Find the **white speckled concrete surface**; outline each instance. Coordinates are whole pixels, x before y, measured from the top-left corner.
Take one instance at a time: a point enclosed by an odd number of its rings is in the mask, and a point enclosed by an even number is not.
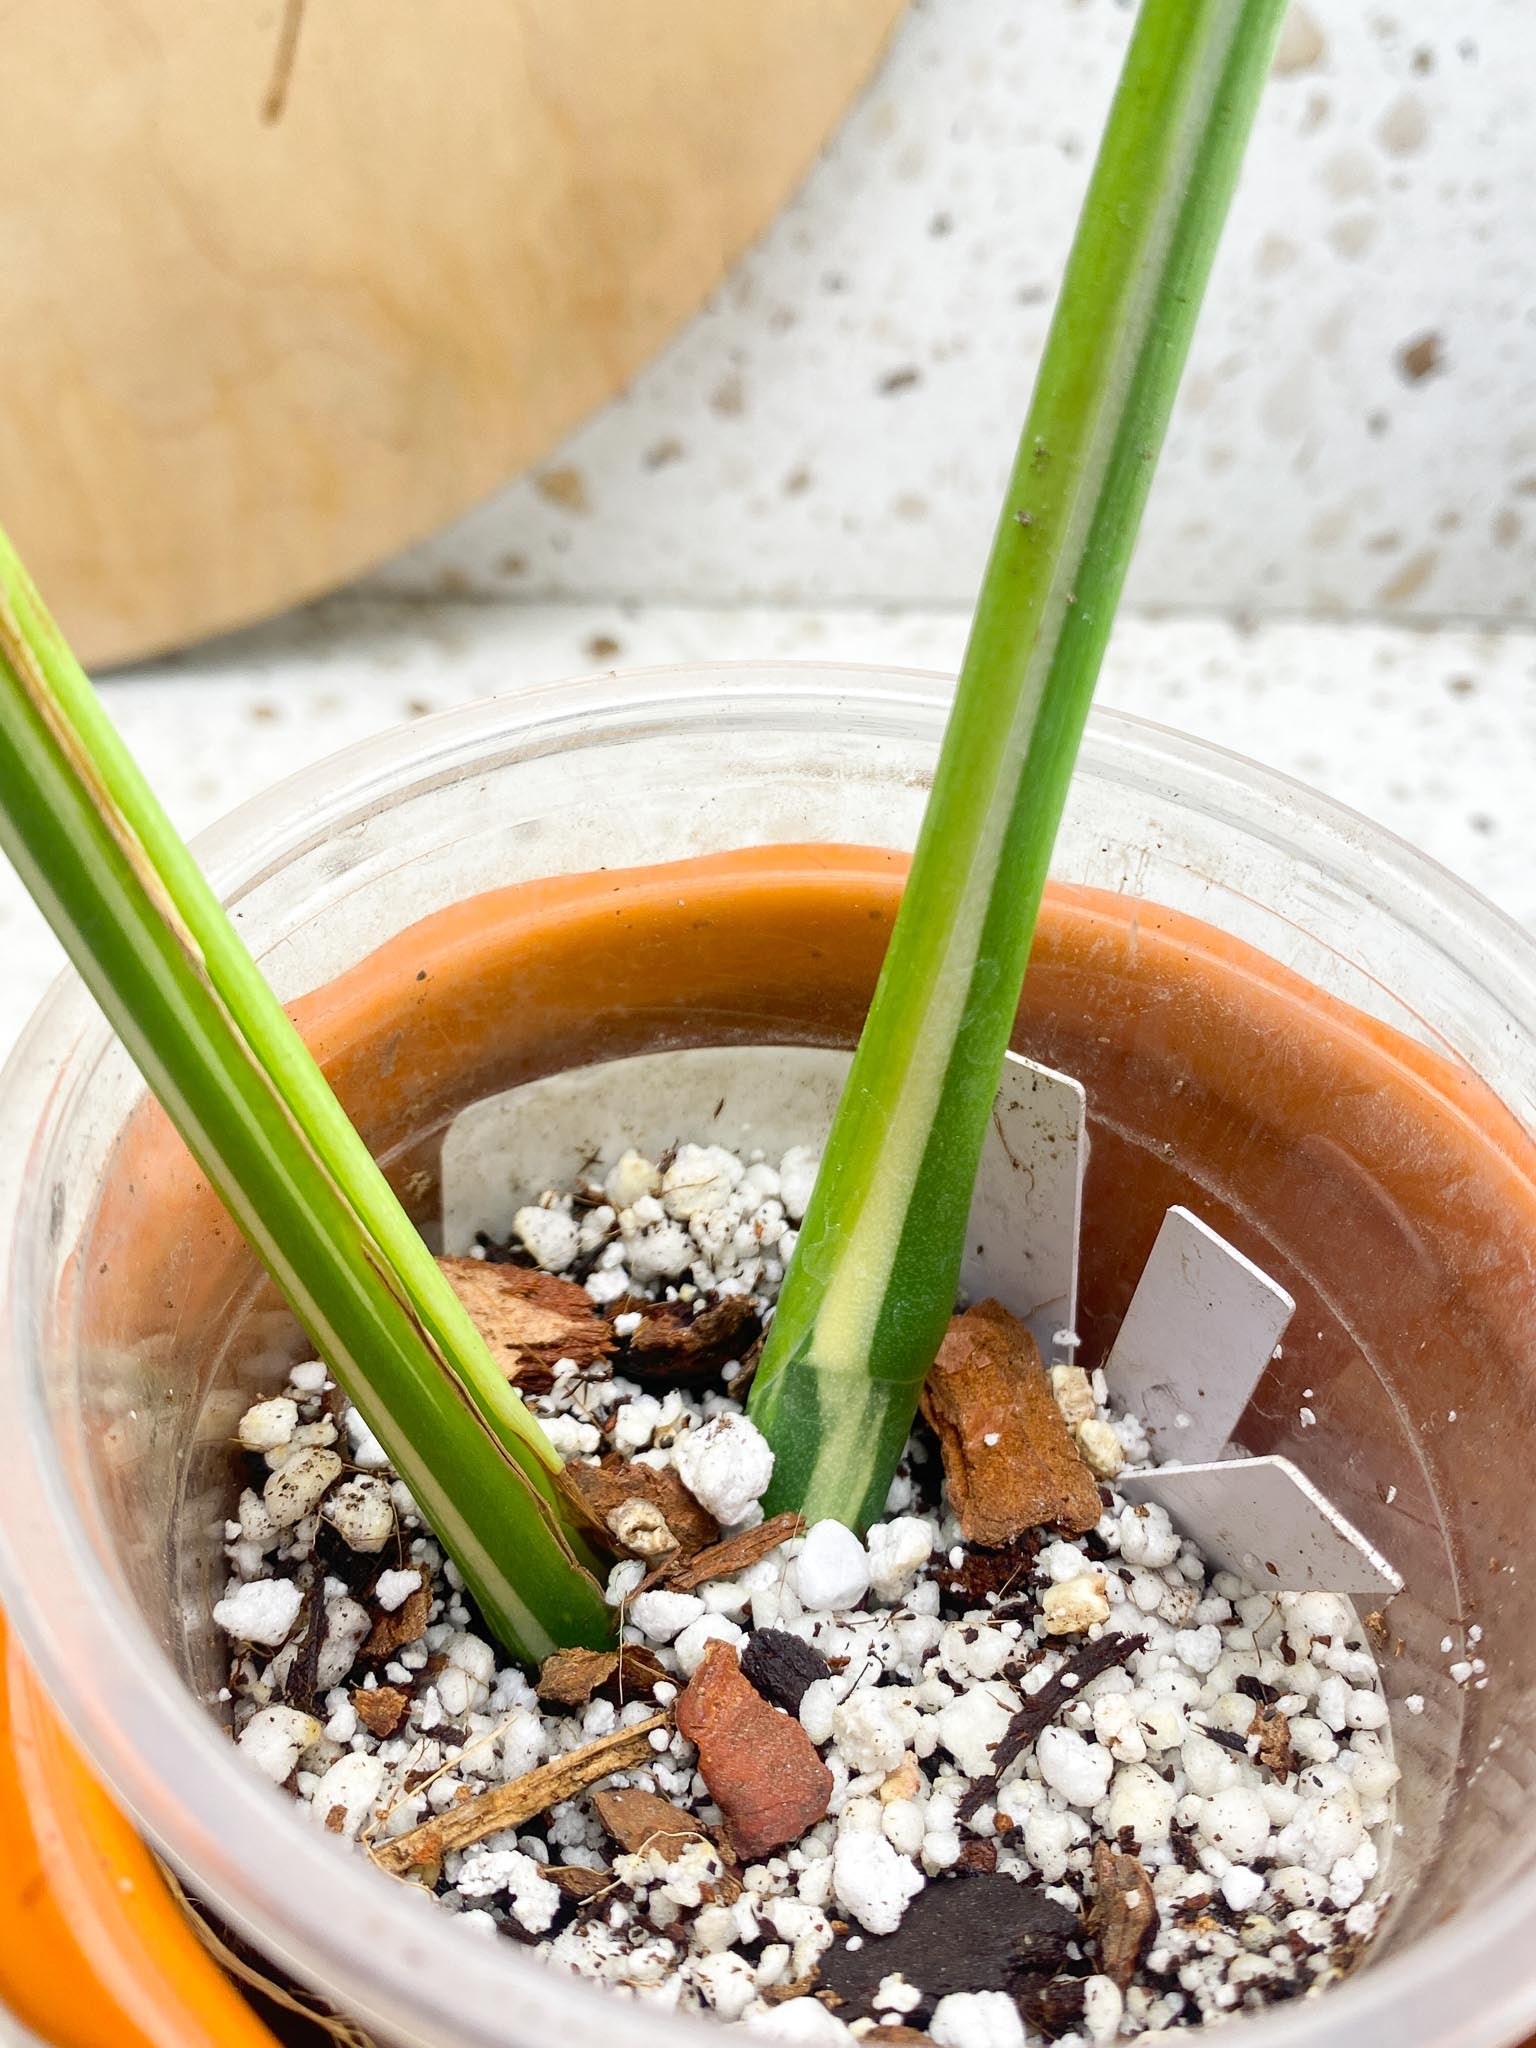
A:
[[[883,70],[799,196],[703,314],[617,402],[530,478],[375,578],[377,588],[422,594],[450,585],[490,594],[625,594],[651,599],[968,602],[1132,14],[1115,0],[918,0]],[[1209,293],[1129,590],[1132,601],[1180,608],[1510,618],[1536,607],[1536,254],[1528,197],[1536,182],[1536,11],[1524,0],[1389,7],[1358,0],[1299,0],[1290,18]]]
[[[696,608],[601,605],[409,604],[341,598],[273,625],[111,682],[108,702],[179,825],[194,831],[258,789],[367,733],[450,705],[555,677],[623,665],[781,657],[954,669],[964,643],[964,610]],[[1536,757],[1536,633],[1287,622],[1246,629],[1215,618],[1123,618],[1112,643],[1101,694],[1106,702],[1184,728],[1301,777],[1380,820],[1454,869],[1515,916],[1536,925],[1536,873],[1531,862],[1530,765]],[[6,1050],[60,961],[55,944],[12,873],[0,868],[0,1051]]]

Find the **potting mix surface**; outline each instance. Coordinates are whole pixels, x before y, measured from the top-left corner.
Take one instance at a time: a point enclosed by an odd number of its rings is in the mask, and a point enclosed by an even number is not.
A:
[[[815,1156],[795,1149],[776,1163],[686,1144],[657,1165],[632,1154],[518,1215],[511,1245],[443,1263],[490,1345],[532,1405],[620,1556],[608,1586],[623,1623],[617,1650],[559,1652],[535,1675],[504,1661],[370,1430],[314,1363],[243,1418],[250,1479],[227,1531],[232,1578],[214,1616],[232,1642],[227,1694],[240,1751],[331,1831],[473,1927],[626,1994],[801,2040],[937,2041],[944,2048],[1016,2048],[1041,2035],[1073,2044],[1184,2025],[1320,1989],[1352,1965],[1384,1908],[1378,1861],[1397,1775],[1375,1661],[1348,1602],[1330,1593],[1268,1594],[1205,1562],[1156,1506],[1127,1504],[1114,1482],[1148,1457],[1141,1424],[1109,1407],[1102,1375],[1042,1364],[1026,1330],[994,1302],[954,1319],[883,1519],[862,1542],[838,1523],[761,1516],[773,1455],[742,1409],[756,1348],[815,1178]]]

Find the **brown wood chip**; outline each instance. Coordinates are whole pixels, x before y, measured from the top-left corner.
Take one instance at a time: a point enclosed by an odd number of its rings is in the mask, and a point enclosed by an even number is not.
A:
[[[594,1809],[604,1828],[626,1853],[635,1854],[652,1847],[668,1862],[675,1860],[692,1840],[713,1841],[706,1829],[683,1810],[661,1798],[638,1788],[606,1788],[594,1794]]]
[[[939,1437],[946,1480],[967,1543],[1000,1547],[1030,1528],[1049,1524],[1078,1534],[1094,1527],[1103,1512],[1096,1481],[1078,1452],[1053,1397],[1029,1330],[993,1299],[953,1318],[923,1392],[922,1410]]]
[[[636,1854],[645,1849],[654,1849],[669,1863],[677,1859],[691,1842],[702,1840],[718,1853],[723,1868],[717,1880],[702,1889],[708,1902],[732,1904],[741,1895],[742,1885],[730,1853],[716,1834],[680,1808],[652,1794],[636,1788],[606,1788],[594,1794],[594,1807],[601,1824],[626,1853]]]
[[[578,1866],[549,1865],[544,1867],[542,1874],[555,1884],[565,1897],[581,1903],[590,1900],[608,1889],[614,1881],[611,1872]]]
[[[615,1675],[619,1668],[619,1657],[616,1651],[600,1651],[578,1647],[558,1650],[545,1659],[536,1684],[536,1697],[545,1704],[576,1706],[586,1704],[602,1684]]]
[[[715,1378],[726,1361],[740,1361],[756,1340],[761,1325],[749,1299],[729,1295],[695,1315],[684,1303],[651,1302],[641,1306],[642,1320],[629,1337],[623,1365],[623,1375],[644,1384],[661,1379],[669,1386],[703,1384]]]
[[[1087,1932],[1097,1944],[1100,1968],[1124,1992],[1157,1928],[1158,1917],[1151,1877],[1137,1858],[1117,1850],[1101,1839],[1094,1844],[1092,1863],[1094,1897],[1086,1919]]]
[[[1249,1737],[1258,1736],[1257,1761],[1283,1781],[1298,1770],[1298,1761],[1290,1739],[1289,1718],[1277,1708],[1262,1703],[1257,1706],[1247,1733]]]
[[[616,1341],[611,1324],[598,1313],[583,1287],[541,1271],[466,1257],[442,1257],[437,1261],[507,1378],[526,1392],[545,1392],[552,1386],[554,1365],[566,1358],[587,1369],[610,1356]]]
[[[647,1692],[670,1675],[652,1651],[641,1645],[625,1645],[613,1652],[580,1648],[562,1649],[551,1654],[542,1665],[536,1687],[536,1695],[545,1705],[584,1706],[599,1692],[630,1700]]]
[[[645,1465],[616,1463],[597,1466],[569,1464],[564,1468],[565,1479],[602,1526],[612,1532],[612,1517],[638,1499],[658,1508],[684,1556],[719,1541],[721,1528],[714,1518],[695,1500],[672,1469],[657,1470]]]
[[[392,1656],[400,1649],[418,1640],[426,1632],[432,1601],[429,1576],[421,1571],[419,1588],[391,1612],[380,1612],[359,1654],[362,1659],[380,1661]]]
[[[862,2032],[859,2038],[862,2044],[876,2044],[876,2048],[933,2048],[932,2037],[923,2031],[904,2025],[877,2025]]]
[[[621,1704],[652,1692],[656,1684],[676,1681],[650,1647],[637,1644],[624,1644],[618,1651],[618,1671],[601,1690]]]
[[[755,1563],[804,1530],[804,1517],[787,1511],[708,1548],[663,1565],[653,1577],[672,1590],[686,1592],[712,1580],[731,1577]]]
[[[375,1688],[359,1687],[352,1692],[352,1703],[360,1721],[377,1738],[386,1739],[394,1734],[406,1717],[410,1703],[409,1694],[401,1688],[389,1684]]]
[[[373,1860],[393,1875],[440,1860],[448,1850],[466,1847],[503,1828],[515,1827],[618,1771],[631,1768],[653,1757],[649,1735],[670,1725],[667,1714],[659,1714],[569,1753],[450,1809],[393,1840],[373,1847]]]

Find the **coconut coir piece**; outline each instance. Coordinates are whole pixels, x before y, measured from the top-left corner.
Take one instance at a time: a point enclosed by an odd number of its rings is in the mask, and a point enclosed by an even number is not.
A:
[[[1050,2041],[1078,2027],[1085,2011],[1085,1981],[1082,1977],[1064,1976],[1034,1979],[1022,1986],[1017,1995],[1018,2006],[1028,2025]]]
[[[1032,1529],[999,1549],[968,1545],[962,1549],[958,1565],[951,1563],[947,1553],[930,1571],[941,1593],[941,1612],[956,1618],[972,1609],[1006,1603],[1006,1612],[1012,1616],[1039,1604],[1032,1580],[1033,1566],[1042,1546],[1040,1532]]]
[[[442,1257],[437,1261],[507,1379],[527,1392],[547,1392],[553,1384],[555,1365],[566,1359],[587,1370],[609,1357],[617,1342],[611,1324],[598,1314],[583,1287],[545,1272],[468,1257]]]
[[[753,1631],[741,1653],[741,1670],[753,1687],[775,1705],[797,1715],[804,1694],[812,1684],[831,1676],[830,1666],[814,1647],[786,1631],[768,1628]]]
[[[967,1543],[999,1548],[1034,1526],[1056,1526],[1078,1534],[1093,1528],[1103,1513],[1097,1486],[1058,1410],[1031,1333],[996,1300],[987,1300],[951,1321],[922,1395],[922,1411],[939,1438],[946,1481]]]
[[[1144,1646],[1144,1636],[1117,1634],[1081,1646],[1032,1694],[1027,1695],[992,1748],[993,1770],[974,1782],[959,1804],[959,1817],[970,1820],[981,1806],[999,1795],[999,1779],[1089,1681],[1122,1663],[1132,1651]]]
[[[676,1706],[677,1729],[699,1749],[699,1768],[711,1795],[722,1811],[735,1854],[746,1862],[797,1839],[826,1814],[834,1781],[799,1722],[769,1704],[744,1677],[733,1646],[714,1640]]]

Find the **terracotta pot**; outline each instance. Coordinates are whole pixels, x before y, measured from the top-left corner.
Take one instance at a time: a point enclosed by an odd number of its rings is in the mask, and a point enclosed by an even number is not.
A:
[[[1167,1204],[1184,1200],[1292,1289],[1298,1317],[1243,1429],[1247,1445],[1292,1455],[1397,1562],[1409,1585],[1389,1615],[1388,1691],[1426,1706],[1395,1717],[1404,1777],[1397,1903],[1371,1970],[1323,2000],[1232,2023],[1255,2044],[1371,2040],[1508,2042],[1536,2007],[1536,1982],[1509,1943],[1533,1879],[1509,1806],[1528,1767],[1536,1643],[1522,1547],[1536,1292],[1536,1159],[1528,1113],[1536,1057],[1520,1011],[1536,993],[1529,941],[1410,856],[1267,779],[1145,731],[1117,726],[1097,737],[1063,856],[1076,881],[1052,890],[1014,1043],[1085,1081],[1091,1128],[1080,1321],[1091,1363],[1108,1341]],[[0,1503],[17,1614],[102,1769],[216,1904],[278,1960],[385,2030],[416,2041],[598,2040],[613,2018],[601,1997],[420,1913],[242,1772],[190,1692],[216,1688],[219,1656],[209,1628],[233,1416],[303,1345],[169,1131],[112,1058],[75,1052],[25,1106],[39,1130],[10,1190],[13,1272],[30,1319],[0,1401],[0,1440],[24,1441],[30,1462]],[[606,865],[637,826],[609,807],[702,716],[703,689],[670,724],[634,685],[623,703],[539,696],[420,728],[382,797],[378,748],[284,802],[284,836],[262,815],[238,828],[232,867],[247,924],[334,1082],[424,1229],[434,1229],[441,1135],[461,1107],[551,1069],[668,1045],[851,1041],[863,1013],[900,887],[901,853],[824,840],[732,849],[740,812],[702,831],[706,792],[663,840],[691,857],[651,866]],[[847,682],[822,723],[780,677],[734,683],[728,745],[766,833],[793,821],[877,828],[909,841],[940,707],[908,686]],[[448,791],[462,812],[447,833],[488,887],[470,893],[420,823]],[[1487,1687],[1456,1687],[1439,1642],[1481,1624]],[[1181,909],[1101,887],[1109,847],[1157,892],[1185,898]],[[20,1525],[45,1527],[59,1563],[46,1589],[18,1554]],[[629,2008],[623,2027],[635,2041],[675,2041],[684,2024]],[[522,867],[502,855],[521,829],[533,847]],[[1429,909],[1449,902],[1462,929],[1436,925]],[[651,685],[676,713],[678,685]]]

